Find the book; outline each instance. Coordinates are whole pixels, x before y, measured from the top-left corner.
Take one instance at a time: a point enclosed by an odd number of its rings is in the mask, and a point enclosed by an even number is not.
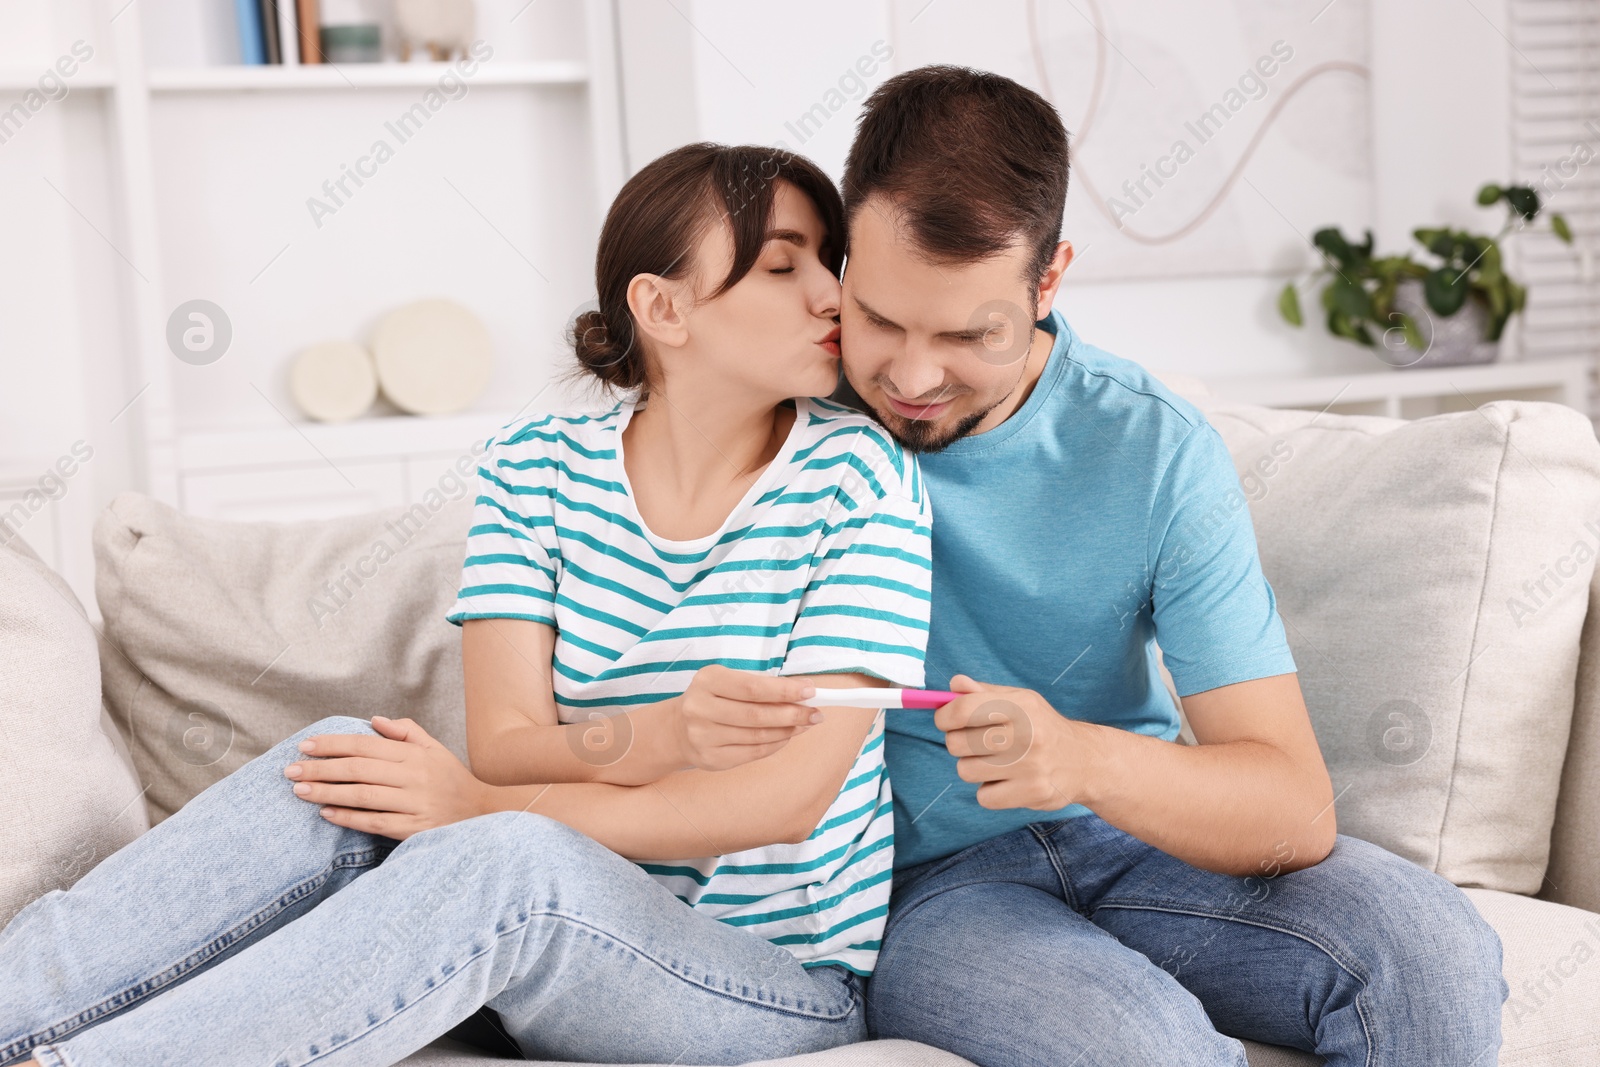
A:
[[[276,0],[279,29],[279,36],[282,61],[285,65],[297,65],[303,62],[300,51],[296,4],[295,0]]]
[[[234,0],[241,51],[241,62],[246,65],[260,65],[266,62],[261,19],[257,0]]]
[[[317,64],[323,62],[319,39],[320,12],[318,0],[296,0],[299,37],[299,56],[302,64]]]
[[[260,22],[263,32],[265,59],[266,64],[278,65],[282,63],[282,55],[280,37],[280,28],[276,0],[258,0]]]

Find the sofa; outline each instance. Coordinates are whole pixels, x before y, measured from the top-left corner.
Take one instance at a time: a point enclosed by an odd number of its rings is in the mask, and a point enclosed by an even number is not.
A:
[[[1335,790],[1339,831],[1373,841],[1460,885],[1503,940],[1508,983],[1500,1065],[1563,1067],[1600,1063],[1600,617],[1590,610],[1600,589],[1600,444],[1587,417],[1554,404],[1510,400],[1417,420],[1272,409],[1222,401],[1193,380],[1169,375],[1168,384],[1199,407],[1224,436],[1241,478],[1236,507],[1248,507]],[[465,760],[459,632],[444,621],[461,561],[471,500],[434,489],[413,507],[302,524],[236,524],[192,518],[135,492],[119,495],[99,517],[93,533],[100,626],[23,540],[0,532],[0,759],[7,771],[0,801],[0,926],[36,896],[66,886],[217,780],[285,737],[329,713],[410,715]],[[958,1067],[967,1061],[910,1041],[877,1041],[775,1062],[820,1067]],[[495,1050],[482,1013],[402,1061],[416,1067],[516,1060]],[[1247,1042],[1254,1067],[1321,1064],[1312,1054]],[[19,783],[54,768],[48,797]]]

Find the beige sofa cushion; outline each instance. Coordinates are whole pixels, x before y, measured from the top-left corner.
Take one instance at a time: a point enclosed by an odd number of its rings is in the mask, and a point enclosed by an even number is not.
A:
[[[1549,403],[1506,401],[1414,421],[1265,408],[1197,400],[1229,445],[1249,501],[1265,573],[1273,587],[1336,793],[1339,830],[1379,844],[1458,884],[1535,894],[1545,876],[1558,784],[1569,735],[1579,644],[1600,537],[1600,446],[1588,419],[1573,409]]]
[[[1526,897],[1482,889],[1467,889],[1465,893],[1501,938],[1504,954],[1503,972],[1510,989],[1502,1014],[1502,1045],[1499,1067],[1591,1067],[1600,1062],[1600,1028],[1597,1024],[1597,1008],[1600,1004],[1600,914]]]
[[[0,821],[0,929],[28,903],[50,891],[68,888],[90,869],[149,828],[140,790],[120,738],[102,706],[96,635],[73,591],[20,540],[0,526],[0,689],[0,780],[5,783]]]
[[[456,594],[471,508],[470,496],[355,516],[301,524],[233,523],[189,517],[139,494],[123,493],[100,515],[95,527],[96,591],[107,634],[125,654],[102,658],[106,700],[145,782],[151,823],[159,822],[201,791],[283,738],[327,715],[411,717],[465,761],[466,755],[459,630],[443,618]]]

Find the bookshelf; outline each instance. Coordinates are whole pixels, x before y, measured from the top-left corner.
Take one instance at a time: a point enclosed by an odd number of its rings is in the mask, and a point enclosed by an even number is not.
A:
[[[114,23],[117,64],[110,85],[130,260],[157,265],[147,284],[130,284],[129,293],[139,325],[133,359],[146,390],[130,413],[138,413],[147,491],[189,512],[220,517],[289,521],[406,502],[426,463],[453,458],[516,413],[517,401],[540,396],[562,354],[556,342],[567,319],[593,286],[587,275],[599,221],[624,178],[614,23],[608,0],[569,0],[544,6],[542,25],[481,5],[495,54],[461,79],[469,88],[416,137],[448,118],[451,142],[423,159],[406,160],[411,144],[397,145],[397,167],[411,169],[395,203],[372,208],[363,230],[317,248],[323,227],[332,232],[346,209],[316,227],[281,200],[280,188],[330,204],[317,177],[338,180],[373,139],[388,137],[382,119],[408,109],[457,65],[433,62],[320,65],[155,65],[145,62],[149,43],[132,7]],[[506,369],[475,411],[444,420],[381,413],[332,427],[305,421],[288,401],[280,375],[298,348],[325,337],[361,339],[377,316],[410,298],[438,294],[461,300],[489,322],[510,303],[485,299],[497,276],[519,268],[534,296],[519,330],[501,328],[497,356]],[[328,324],[283,325],[236,361],[227,353],[211,368],[176,362],[166,343],[167,315],[184,299],[209,292],[201,280],[215,270],[229,271],[232,315],[236,347],[250,339],[244,318],[255,290],[269,284],[288,301],[284,314]],[[280,231],[264,226],[253,259],[236,255],[187,208],[211,196],[245,230],[241,207],[273,196]],[[410,207],[422,222],[443,211],[475,244],[445,272],[436,268],[449,243],[433,236],[367,241],[390,218]],[[252,159],[242,168],[220,158],[201,159],[229,189],[218,193],[177,166],[184,142],[209,133],[226,139]],[[517,172],[549,196],[514,222],[486,176]],[[278,166],[253,139],[288,132],[289,166]],[[533,366],[516,365],[517,333],[546,342]],[[314,261],[295,268],[273,271],[299,244]],[[327,300],[363,302],[355,314],[328,314]],[[432,284],[404,280],[408,257]],[[259,164],[268,172],[258,183],[247,170]],[[362,190],[347,210],[365,207]],[[562,293],[552,282],[564,264]],[[352,269],[370,276],[341,281]]]
[[[435,84],[453,65],[446,63],[412,63],[264,66],[226,66],[156,69],[148,73],[148,88],[155,93],[256,91],[327,90],[427,87]],[[527,61],[487,66],[472,78],[473,85],[514,86],[584,86],[590,82],[588,63],[576,61]]]
[[[201,516],[295,521],[408,501],[512,416],[579,403],[556,379],[569,358],[560,333],[592,293],[594,244],[604,212],[627,174],[614,0],[477,0],[477,37],[493,49],[417,133],[399,144],[385,126],[416,107],[457,65],[424,61],[326,65],[240,66],[230,4],[201,0],[21,0],[0,10],[0,109],[21,101],[77,42],[92,45],[93,55],[65,79],[67,89],[0,133],[0,192],[12,206],[11,247],[27,251],[0,261],[0,320],[7,323],[0,389],[17,398],[0,430],[0,511],[25,500],[75,439],[92,444],[95,457],[20,531],[90,603],[94,573],[87,528],[115,492],[128,486]],[[288,396],[287,369],[300,349],[326,340],[366,341],[383,313],[428,296],[455,299],[485,320],[497,362],[489,388],[469,412],[442,418],[410,417],[379,405],[368,417],[336,426],[308,422]],[[221,358],[203,367],[181,362],[167,344],[169,318],[193,298],[217,303],[230,319],[233,341]],[[317,217],[306,206],[387,136],[397,152],[332,215]]]

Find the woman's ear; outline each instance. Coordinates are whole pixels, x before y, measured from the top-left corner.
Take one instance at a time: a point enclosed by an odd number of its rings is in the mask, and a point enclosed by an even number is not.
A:
[[[627,300],[638,330],[657,344],[671,348],[680,348],[688,342],[687,318],[678,305],[680,285],[672,280],[655,275],[642,273],[632,277],[627,290]]]

